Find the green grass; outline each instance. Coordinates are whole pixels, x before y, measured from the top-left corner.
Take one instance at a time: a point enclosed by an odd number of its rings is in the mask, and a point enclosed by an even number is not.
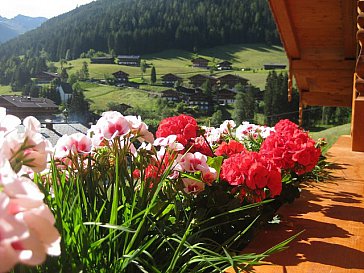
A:
[[[216,47],[199,51],[198,55],[210,60],[210,65],[217,63],[223,60],[230,60],[233,64],[233,71],[216,71],[213,75],[220,76],[230,73],[239,75],[248,79],[254,85],[264,90],[266,78],[269,72],[262,69],[264,63],[282,63],[287,64],[287,59],[283,48],[275,46],[270,46],[259,44],[245,44],[243,45],[229,45]],[[151,67],[154,65],[156,69],[158,83],[162,75],[169,73],[174,73],[185,79],[198,73],[209,74],[209,71],[205,69],[193,68],[190,63],[194,53],[181,50],[167,50],[162,52],[144,55],[141,58],[146,61],[149,66],[144,75],[144,79],[149,83]],[[135,67],[123,66],[115,64],[90,64],[90,59],[76,59],[68,62],[67,66],[69,66],[68,73],[71,74],[81,69],[83,61],[86,61],[89,66],[90,78],[103,79],[105,75],[110,75],[118,70],[122,70],[130,75],[130,79],[138,81],[141,77],[141,71],[139,67]],[[251,71],[240,71],[249,67]],[[56,67],[60,67],[60,63],[55,63]]]
[[[123,103],[127,104],[133,107],[137,107],[150,110],[155,109],[156,105],[156,98],[148,96],[148,93],[132,88],[121,88],[112,86],[102,85],[98,85],[94,84],[87,87],[81,86],[85,89],[84,93],[86,98],[91,101],[91,111],[101,112],[107,110],[108,108],[107,106],[109,102]]]
[[[152,92],[156,92],[158,93],[163,91],[166,90],[170,89],[170,87],[163,86],[157,85],[142,85],[141,87],[140,85],[140,89],[147,90]]]
[[[236,74],[249,79],[250,83],[264,90],[266,78],[269,72],[262,69],[264,63],[287,63],[286,55],[281,47],[256,44],[246,44],[244,45],[229,45],[216,47],[199,51],[198,55],[210,60],[210,64],[219,62],[223,60],[230,60],[233,64],[234,71],[215,71],[213,75],[219,77],[229,73]],[[156,108],[156,98],[149,96],[147,92],[131,88],[123,88],[86,82],[80,82],[81,86],[85,91],[85,97],[91,101],[91,110],[97,112],[106,111],[108,102],[125,103],[134,107],[139,107],[143,109],[152,110]],[[194,53],[181,50],[167,50],[162,52],[145,55],[142,56],[149,66],[144,75],[144,79],[146,83],[150,83],[150,72],[153,65],[156,67],[157,77],[157,84],[159,84],[161,76],[168,73],[174,73],[185,79],[186,84],[187,78],[198,73],[209,74],[209,70],[196,68],[191,67],[191,60],[194,56]],[[88,62],[90,77],[97,79],[104,79],[106,75],[110,76],[114,72],[121,70],[129,74],[131,81],[141,82],[141,71],[139,67],[122,66],[115,64],[90,64],[89,58],[70,60],[66,65],[69,74],[74,73],[82,68],[83,62]],[[156,85],[145,85],[141,88],[153,92],[160,92],[169,88]],[[15,94],[11,90],[10,86],[0,86],[0,94]],[[242,71],[243,67],[252,69],[248,71]],[[61,64],[58,62],[54,64],[59,68]]]
[[[282,47],[274,46],[269,46],[261,44],[242,44],[240,45],[233,45],[221,46],[208,49],[202,50],[200,55],[209,59],[214,58],[217,62],[221,60],[228,60],[232,62],[234,68],[240,68],[238,69],[246,68],[257,69],[262,68],[264,63],[279,63],[288,64],[287,58],[285,53]]]
[[[314,132],[310,133],[310,135],[313,139],[317,140],[319,138],[325,138],[328,144],[326,149],[325,147],[325,152],[334,144],[341,135],[346,135],[350,134],[351,124],[344,124],[346,125],[342,125],[323,130],[318,132]]]
[[[16,92],[12,91],[11,86],[6,86],[0,85],[0,95],[21,95],[21,92]]]

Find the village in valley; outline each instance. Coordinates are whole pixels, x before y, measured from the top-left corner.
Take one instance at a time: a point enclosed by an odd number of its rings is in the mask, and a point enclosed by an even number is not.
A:
[[[167,73],[157,76],[154,69],[154,80],[152,79],[153,75],[147,76],[145,70],[153,71],[152,66],[142,59],[140,55],[120,55],[116,57],[107,56],[97,57],[92,57],[87,61],[83,61],[84,69],[88,69],[85,74],[87,75],[78,80],[102,86],[118,87],[120,89],[132,88],[147,92],[149,97],[160,98],[171,104],[183,103],[187,107],[193,108],[203,114],[211,115],[214,111],[214,105],[234,107],[235,97],[238,91],[237,87],[245,91],[252,86],[248,79],[239,75],[234,67],[232,62],[225,60],[213,63],[205,57],[196,57],[191,59],[189,67],[191,72],[186,75],[184,71],[183,76],[178,73]],[[27,115],[32,114],[45,119],[55,115],[58,110],[58,106],[48,98],[40,99],[22,96],[10,95],[0,97],[0,105],[4,104],[10,109],[9,111],[16,113],[23,112]],[[37,74],[34,80],[40,89],[44,88],[50,85],[54,85],[54,88],[60,99],[56,104],[67,104],[71,99],[74,91],[71,84],[68,80],[68,76],[67,71],[73,66],[66,66],[67,62],[65,67],[57,70],[65,69],[63,73],[44,71]],[[97,78],[89,76],[91,69],[106,65],[115,70],[106,78]],[[284,70],[286,66],[285,64],[273,64],[264,64],[263,70],[279,69]],[[141,69],[141,80],[135,77],[131,78],[130,74],[124,71],[131,68],[135,70]],[[255,88],[254,98],[259,101],[263,99],[263,93],[259,88]],[[119,103],[125,110],[134,106],[129,105],[127,101],[124,101]],[[251,68],[239,69],[239,70],[253,72]],[[30,102],[37,106],[34,110],[29,106]],[[45,106],[40,110],[35,110],[40,106]],[[68,62],[72,65],[72,60]],[[27,105],[22,107],[22,103]],[[38,102],[42,100],[43,104]],[[19,108],[25,108],[20,111]],[[151,89],[150,86],[156,87]]]

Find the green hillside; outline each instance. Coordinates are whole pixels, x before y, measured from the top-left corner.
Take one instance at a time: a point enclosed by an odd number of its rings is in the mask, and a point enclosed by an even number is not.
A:
[[[0,46],[0,60],[5,60],[15,56],[26,54],[37,55],[42,48],[48,53],[51,60],[59,60],[69,55],[76,58],[90,49],[118,54],[143,54],[175,48],[189,50],[207,48],[232,43],[259,43],[280,44],[279,36],[276,30],[276,26],[272,17],[267,0],[134,0],[98,0],[79,7],[71,11],[48,20],[38,28]]]
[[[230,60],[233,64],[234,71],[215,71],[213,75],[220,76],[229,73],[237,74],[250,80],[251,84],[264,89],[268,71],[262,69],[264,63],[282,63],[287,64],[287,59],[284,51],[281,47],[258,44],[246,44],[244,45],[231,45],[215,47],[210,49],[201,50],[198,55],[210,60],[210,64],[217,63],[223,60]],[[102,111],[107,109],[107,104],[111,102],[124,103],[135,107],[139,107],[150,110],[156,108],[156,99],[149,96],[147,92],[132,88],[121,88],[113,86],[103,85],[88,83],[82,83],[82,86],[85,90],[85,95],[91,102],[91,110],[96,111]],[[149,83],[150,75],[150,70],[153,64],[156,67],[158,83],[161,76],[167,73],[174,73],[184,78],[188,82],[187,78],[198,73],[209,74],[210,70],[195,68],[191,66],[191,59],[195,56],[191,52],[180,50],[167,50],[154,54],[150,54],[142,56],[149,66],[144,76],[145,81]],[[83,62],[87,62],[89,67],[90,77],[97,79],[104,79],[106,75],[110,75],[116,71],[121,70],[130,74],[130,80],[139,82],[141,77],[141,71],[139,67],[122,66],[115,64],[90,64],[90,59],[76,59],[68,62],[68,74],[72,74],[81,69]],[[168,88],[150,85],[146,85],[141,88],[149,91],[158,92]],[[60,68],[60,62],[54,64]],[[248,68],[252,69],[248,71],[241,71]]]
[[[14,93],[11,89],[11,87],[9,86],[4,86],[0,85],[0,95],[6,95],[10,94],[13,95]]]
[[[124,103],[129,105],[133,107],[142,108],[147,110],[151,110],[155,108],[156,103],[156,99],[148,95],[148,93],[137,89],[127,87],[123,88],[105,85],[92,84],[88,83],[81,83],[81,87],[85,90],[84,93],[85,97],[91,102],[91,110],[98,112],[104,111],[108,109],[107,105],[111,102],[118,103]]]
[[[264,63],[282,63],[287,64],[287,59],[283,49],[277,46],[270,46],[259,44],[248,44],[244,45],[231,45],[215,47],[210,49],[202,50],[197,55],[206,58],[210,60],[210,66],[223,60],[227,60],[233,63],[234,71],[215,71],[213,75],[220,76],[230,73],[239,75],[250,80],[251,84],[264,89],[266,79],[268,71],[262,69]],[[146,61],[149,66],[144,76],[145,80],[149,82],[150,68],[154,65],[156,69],[158,79],[163,75],[167,73],[174,73],[185,79],[197,73],[209,74],[210,70],[195,68],[191,67],[191,60],[194,55],[190,52],[179,50],[168,50],[154,54],[143,55],[142,59]],[[122,66],[115,64],[90,64],[90,59],[77,59],[69,61],[68,66],[69,66],[68,73],[71,74],[81,69],[83,61],[86,61],[89,66],[90,77],[97,79],[104,79],[105,75],[110,75],[116,71],[121,70],[130,74],[130,80],[134,80],[139,81],[141,77],[141,71],[139,67]],[[56,67],[60,67],[60,63],[55,63]]]
[[[325,138],[328,144],[324,152],[326,152],[337,140],[341,135],[348,135],[350,134],[351,124],[345,124],[343,125],[342,125],[323,130],[318,132],[314,132],[310,133],[310,135],[313,139],[317,140],[319,138]]]
[[[258,44],[246,44],[242,45],[233,45],[221,46],[199,51],[198,55],[210,60],[210,66],[223,60],[230,60],[233,64],[234,71],[214,71],[214,76],[218,77],[228,73],[236,74],[249,79],[250,83],[262,89],[265,89],[265,83],[268,71],[262,69],[264,63],[282,63],[287,64],[287,59],[285,53],[281,47]],[[122,88],[106,85],[101,85],[93,83],[81,82],[81,86],[85,91],[85,97],[91,101],[91,110],[99,112],[107,109],[107,104],[111,102],[118,103],[124,103],[132,106],[150,110],[155,109],[156,99],[149,97],[147,92],[132,88]],[[161,76],[167,73],[174,73],[185,79],[185,83],[188,83],[187,78],[197,73],[210,74],[210,70],[195,68],[191,67],[191,60],[195,55],[190,52],[182,50],[168,50],[153,54],[143,55],[142,59],[146,61],[149,66],[144,76],[145,81],[149,83],[151,68],[153,64],[156,68],[158,85]],[[104,79],[106,74],[109,76],[116,71],[121,70],[130,74],[130,80],[140,82],[141,80],[141,71],[139,67],[122,66],[115,64],[90,64],[90,59],[76,59],[68,62],[65,66],[68,67],[67,71],[69,75],[73,74],[81,69],[83,62],[87,62],[89,67],[90,77],[97,79]],[[157,85],[143,85],[142,89],[154,92],[159,92],[168,88]],[[14,94],[11,90],[10,86],[0,86],[0,94]],[[60,68],[60,63],[56,61],[55,66]],[[247,72],[246,68],[251,68]]]

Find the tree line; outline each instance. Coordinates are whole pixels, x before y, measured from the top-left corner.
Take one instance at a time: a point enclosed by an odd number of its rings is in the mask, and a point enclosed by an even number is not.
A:
[[[143,54],[172,48],[177,49],[193,50],[231,43],[258,43],[275,44],[279,43],[279,37],[268,5],[267,0],[131,0],[99,0],[49,20],[40,27],[0,46],[0,61],[3,61],[13,55],[23,55],[28,49],[34,53],[43,49],[48,52],[51,60],[57,61],[66,57],[78,58],[82,52],[87,52],[91,47],[97,51],[112,52],[119,54]]]

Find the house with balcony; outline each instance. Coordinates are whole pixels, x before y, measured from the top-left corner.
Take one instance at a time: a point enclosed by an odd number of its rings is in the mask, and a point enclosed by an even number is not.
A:
[[[58,107],[52,100],[45,98],[36,98],[24,96],[10,95],[0,95],[0,107],[6,108],[8,114],[14,115],[22,119],[28,116],[34,116],[40,120],[51,119],[58,111]]]
[[[141,56],[139,55],[118,55],[117,58],[117,62],[119,65],[134,66],[140,66],[141,60]]]
[[[196,57],[198,58],[195,58],[191,60],[192,64],[193,67],[204,68],[206,68],[207,70],[208,66],[209,60],[205,58],[201,57]]]
[[[197,74],[188,78],[190,83],[193,87],[201,87],[205,82],[209,82],[211,86],[216,86],[218,82],[218,79],[212,76],[201,74]]]
[[[96,57],[90,58],[90,63],[93,64],[115,64],[115,60],[114,57],[109,57],[105,56],[103,57]]]
[[[176,90],[170,89],[168,89],[161,92],[161,98],[168,100],[166,101],[176,102],[180,102],[181,100],[181,94],[179,94]]]
[[[225,88],[221,88],[217,93],[216,97],[216,101],[217,101],[219,105],[231,105],[235,103],[235,99],[237,92],[233,89]]]
[[[111,74],[113,75],[115,80],[115,84],[121,84],[128,83],[129,81],[129,74],[120,70]]]
[[[161,75],[162,84],[165,86],[169,86],[174,87],[177,82],[182,83],[183,79],[180,77],[176,75],[171,73],[168,73],[162,76]]]
[[[184,102],[190,106],[191,107],[196,107],[201,111],[206,113],[211,111],[213,107],[213,102],[211,98],[204,94],[203,94],[201,90],[197,89],[196,88],[196,92],[193,94],[188,95],[190,96],[184,96]]]
[[[220,70],[232,70],[232,63],[229,61],[225,61],[227,60],[220,62],[217,64],[217,69]]]
[[[240,85],[245,86],[247,85],[249,80],[245,78],[238,75],[228,74],[227,74],[218,78],[219,83],[220,87],[229,86],[227,87],[231,89],[233,88],[238,84],[242,84]]]
[[[56,79],[61,80],[61,76],[57,73],[47,72],[48,71],[43,71],[39,73],[35,76],[35,77],[38,84],[46,84],[51,82]]]

